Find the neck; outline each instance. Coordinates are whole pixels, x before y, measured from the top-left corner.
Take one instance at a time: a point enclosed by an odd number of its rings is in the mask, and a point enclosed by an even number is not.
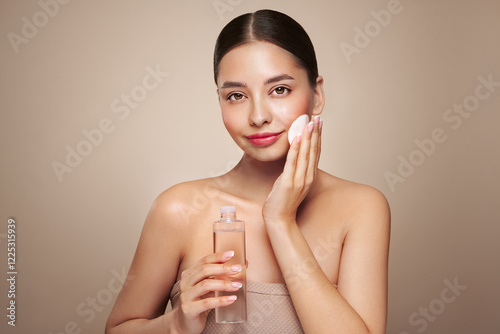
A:
[[[266,162],[259,161],[245,154],[240,161],[230,173],[233,174],[233,180],[237,179],[238,186],[243,188],[239,189],[245,189],[249,196],[258,201],[264,201],[267,197],[272,188],[273,185],[276,180],[283,171],[284,165],[286,160],[286,156],[276,161]]]

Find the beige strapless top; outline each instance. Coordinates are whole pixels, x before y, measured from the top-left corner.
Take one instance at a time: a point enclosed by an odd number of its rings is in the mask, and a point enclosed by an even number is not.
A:
[[[207,334],[228,334],[261,333],[269,334],[278,333],[285,333],[289,334],[300,333],[304,333],[294,307],[287,288],[285,284],[277,283],[266,283],[247,281],[247,322],[234,324],[220,324],[215,322],[215,314],[213,309],[209,312],[205,328],[202,333]],[[179,303],[180,292],[179,287],[180,280],[173,287],[170,294],[170,298],[172,303],[172,307],[176,307]]]

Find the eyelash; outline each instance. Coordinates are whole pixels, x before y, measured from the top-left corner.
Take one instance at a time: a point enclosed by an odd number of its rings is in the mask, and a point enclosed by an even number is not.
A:
[[[283,86],[281,86],[274,88],[271,92],[271,94],[278,95],[278,96],[283,95],[288,95],[291,91],[292,90],[288,88]],[[228,95],[226,99],[228,101],[238,101],[242,100],[245,96],[244,94],[237,92],[236,92]],[[277,93],[278,88],[279,89],[283,89],[285,91],[282,93]],[[237,96],[241,96],[240,97],[239,99],[234,98]]]
[[[227,101],[238,101],[240,100],[245,96],[241,93],[231,93],[229,96],[228,94]],[[242,96],[240,97],[242,98],[238,99],[233,98],[237,95]]]
[[[276,95],[286,95],[290,93],[291,91],[292,90],[288,88],[283,86],[279,86],[272,90],[272,93],[276,93]],[[279,89],[283,89],[284,91],[284,92],[280,94],[276,92]]]

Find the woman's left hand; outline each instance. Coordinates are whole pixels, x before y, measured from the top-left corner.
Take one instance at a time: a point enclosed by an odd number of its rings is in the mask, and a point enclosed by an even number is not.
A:
[[[321,148],[321,140],[322,122],[317,115],[305,128],[302,133],[293,140],[289,150],[283,172],[276,180],[270,193],[262,209],[263,218],[266,224],[273,224],[273,222],[283,222],[290,223],[296,221],[296,217],[297,209],[310,190],[312,184],[316,177]]]

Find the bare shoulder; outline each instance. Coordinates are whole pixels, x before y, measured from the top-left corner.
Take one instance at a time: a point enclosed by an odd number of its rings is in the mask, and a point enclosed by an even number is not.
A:
[[[324,198],[321,200],[327,202],[332,210],[343,212],[344,219],[354,224],[361,224],[364,222],[386,225],[390,223],[390,210],[388,202],[383,193],[377,189],[371,186],[342,179],[321,171],[320,177],[321,181],[321,194]]]
[[[325,191],[326,196],[341,197],[345,200],[355,203],[359,201],[366,202],[369,204],[387,205],[387,200],[381,191],[371,186],[339,178],[320,170],[321,191]]]
[[[207,209],[202,203],[208,203],[201,199],[204,187],[206,186],[207,180],[197,180],[177,184],[167,189],[157,196],[152,205],[148,213],[145,221],[143,227],[136,257],[139,263],[146,263],[148,259],[153,257],[149,254],[157,254],[161,248],[164,254],[170,254],[170,259],[177,259],[173,265],[176,269],[185,254],[186,248],[189,243],[195,229],[195,225],[200,221],[199,217],[203,216]]]
[[[209,209],[210,202],[210,198],[216,191],[214,184],[213,179],[201,179],[199,180],[187,181],[175,185],[162,192],[154,201],[150,211],[149,215],[159,215],[165,218],[169,223],[182,226],[187,224],[191,221],[193,217]]]
[[[342,248],[338,268],[338,290],[351,306],[365,322],[371,332],[381,333],[385,332],[387,301],[387,289],[388,259],[390,239],[390,213],[389,206],[385,197],[379,190],[370,186],[341,179],[321,172],[322,183],[327,200],[331,203],[327,208],[329,218],[329,224],[333,230],[338,226],[342,233]]]

